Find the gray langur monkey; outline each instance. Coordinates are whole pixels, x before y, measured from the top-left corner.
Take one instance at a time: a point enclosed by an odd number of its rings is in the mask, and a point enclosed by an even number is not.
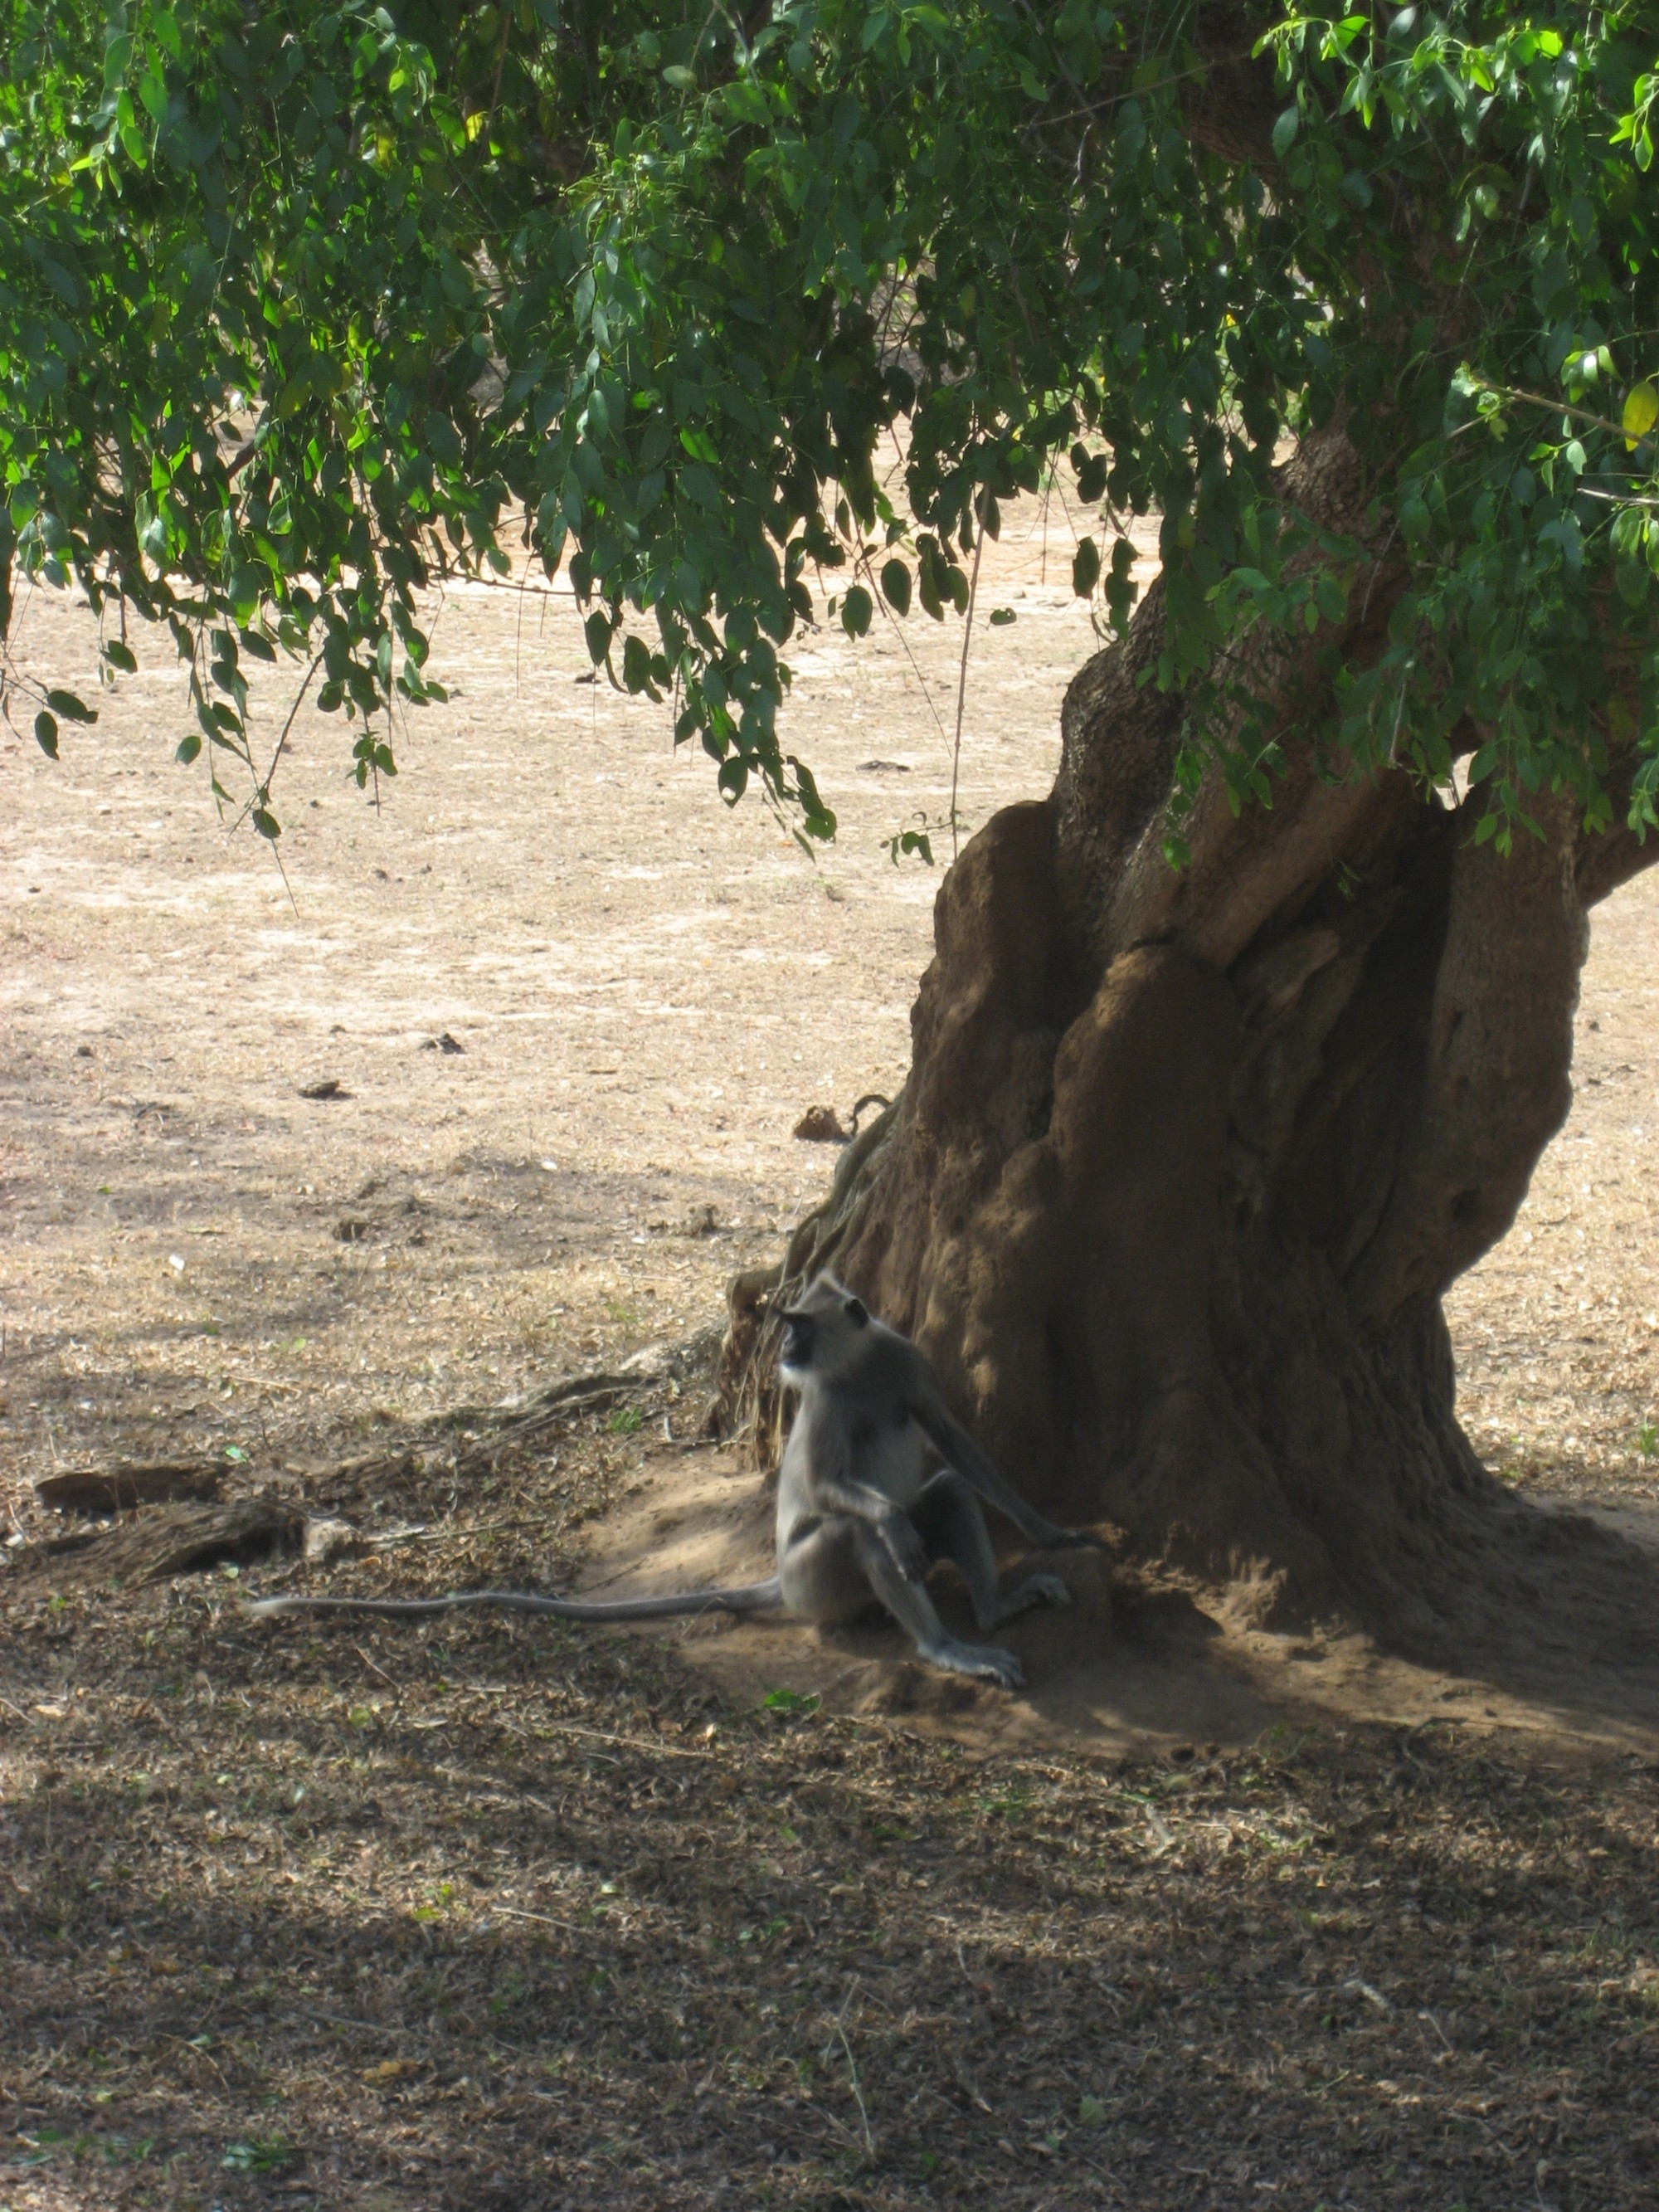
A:
[[[648,1620],[719,1611],[739,1615],[780,1610],[821,1626],[848,1621],[878,1601],[911,1637],[921,1656],[941,1669],[1020,1686],[1024,1678],[1014,1654],[995,1646],[964,1643],[946,1633],[923,1583],[933,1563],[950,1558],[963,1577],[981,1632],[987,1632],[1036,1605],[1069,1603],[1066,1585],[1054,1575],[1036,1573],[1004,1593],[980,1499],[996,1506],[1040,1549],[1070,1547],[1092,1540],[1044,1520],[1008,1486],[945,1404],[926,1358],[906,1337],[872,1317],[862,1302],[824,1274],[780,1316],[786,1334],[779,1372],[800,1399],[779,1474],[775,1533],[778,1573],[762,1583],[629,1599],[581,1600],[490,1589],[421,1600],[282,1595],[248,1605],[259,1618],[318,1611],[416,1619],[470,1608],[514,1610],[600,1624]],[[945,1465],[930,1477],[926,1473],[930,1447]]]
[[[1091,1541],[1042,1517],[1010,1487],[946,1406],[926,1358],[908,1339],[872,1317],[863,1303],[826,1273],[781,1315],[786,1337],[779,1371],[801,1395],[779,1475],[777,1522],[779,1578],[785,1606],[795,1617],[824,1626],[849,1620],[877,1600],[910,1635],[921,1656],[939,1668],[1020,1687],[1024,1677],[1015,1655],[997,1646],[966,1644],[947,1634],[923,1583],[933,1564],[948,1557],[962,1574],[981,1633],[1039,1604],[1068,1604],[1071,1594],[1057,1576],[1036,1573],[1004,1593],[980,1499],[997,1507],[1040,1550]],[[926,1473],[929,1447],[945,1465],[929,1479]]]

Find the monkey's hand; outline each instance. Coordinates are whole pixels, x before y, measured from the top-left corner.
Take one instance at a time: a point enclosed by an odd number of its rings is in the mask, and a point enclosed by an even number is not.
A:
[[[896,1567],[907,1581],[918,1583],[925,1580],[932,1563],[921,1537],[908,1515],[896,1507],[882,1516],[877,1525],[878,1534]]]

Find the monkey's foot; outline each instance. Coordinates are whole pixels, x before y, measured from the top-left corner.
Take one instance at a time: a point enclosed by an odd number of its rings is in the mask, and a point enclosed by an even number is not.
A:
[[[994,1680],[1006,1689],[1023,1688],[1024,1676],[1019,1662],[1012,1653],[997,1647],[965,1644],[952,1640],[922,1648],[921,1656],[942,1671]]]
[[[1056,1576],[1041,1572],[1033,1574],[1012,1590],[1002,1595],[994,1615],[981,1625],[986,1628],[994,1628],[1039,1606],[1064,1607],[1072,1603],[1071,1592],[1064,1582]]]

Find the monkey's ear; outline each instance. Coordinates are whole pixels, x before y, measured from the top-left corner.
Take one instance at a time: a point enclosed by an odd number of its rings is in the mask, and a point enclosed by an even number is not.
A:
[[[850,1296],[847,1298],[844,1310],[856,1328],[861,1328],[867,1325],[870,1319],[868,1310],[862,1301],[854,1296]]]

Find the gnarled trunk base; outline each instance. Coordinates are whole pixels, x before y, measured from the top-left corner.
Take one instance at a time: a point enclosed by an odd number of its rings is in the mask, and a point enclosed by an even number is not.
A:
[[[1065,703],[1062,768],[1053,796],[994,817],[943,882],[935,912],[936,951],[913,1012],[914,1067],[905,1094],[844,1159],[827,1208],[802,1224],[780,1270],[735,1283],[720,1404],[769,1457],[778,1424],[764,1298],[827,1265],[925,1347],[964,1419],[1045,1513],[1080,1524],[1117,1523],[1135,1544],[1260,1586],[1265,1608],[1346,1608],[1403,1624],[1421,1611],[1498,1495],[1459,1428],[1442,1294],[1510,1225],[1540,1153],[1568,1112],[1572,1028],[1590,903],[1659,854],[1621,832],[1584,836],[1570,794],[1544,795],[1510,858],[1474,836],[1485,795],[1428,801],[1400,769],[1355,779],[1292,732],[1317,727],[1334,660],[1324,644],[1247,638],[1231,666],[1243,692],[1280,700],[1287,738],[1273,806],[1235,815],[1218,780],[1204,787],[1184,825],[1192,859],[1177,874],[1161,854],[1183,708],[1147,681],[1164,631],[1156,584],[1126,641],[1080,671]],[[1364,532],[1363,486],[1340,429],[1309,441],[1286,480],[1307,508],[1335,527]],[[1361,663],[1374,648],[1398,584],[1379,560],[1338,656]]]
[[[1173,942],[1120,951],[1090,989],[1058,894],[1054,805],[1008,810],[971,844],[939,895],[936,953],[915,1010],[915,1072],[902,1099],[845,1155],[829,1206],[799,1231],[782,1268],[736,1283],[722,1382],[728,1415],[769,1453],[777,1419],[763,1304],[779,1286],[829,1266],[929,1352],[949,1394],[1000,1463],[1045,1513],[1080,1524],[1116,1523],[1137,1546],[1259,1587],[1264,1614],[1344,1607],[1402,1624],[1433,1597],[1440,1569],[1498,1493],[1459,1428],[1441,1291],[1511,1220],[1539,1152],[1566,1114],[1571,1016],[1586,938],[1569,826],[1504,862],[1449,811],[1391,805],[1365,880],[1349,863],[1257,933],[1225,969]]]

